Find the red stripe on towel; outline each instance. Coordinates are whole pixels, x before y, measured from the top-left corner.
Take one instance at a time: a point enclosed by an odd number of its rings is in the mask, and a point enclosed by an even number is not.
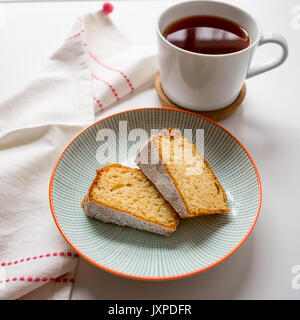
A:
[[[41,259],[45,257],[58,256],[57,252],[52,253],[42,254],[38,256],[29,257],[25,259],[26,258],[19,259],[21,260],[15,260],[12,264],[11,260],[10,262],[2,262],[1,265],[2,267],[7,266],[9,266],[13,264],[24,263],[22,262],[33,260]],[[77,253],[73,254],[72,252],[60,252],[59,255],[62,256],[73,257],[78,258],[79,255]]]
[[[94,95],[93,98],[96,103],[97,103],[101,111],[103,110],[103,107],[99,99],[97,99]]]
[[[35,281],[36,282],[44,281],[44,282],[48,281],[63,282],[70,282],[74,283],[75,281],[75,279],[73,278],[50,278],[44,277],[42,278],[38,277],[34,278],[29,276],[26,279],[23,277],[16,278],[18,277],[10,278],[8,278],[4,280],[0,280],[0,284],[4,282],[10,282],[10,280],[14,281],[25,281],[27,280],[29,282]]]
[[[113,84],[111,84],[105,80],[101,78],[100,78],[94,74],[92,74],[92,77],[99,81],[103,82],[104,83],[109,87],[117,101],[121,100],[120,99],[118,95],[117,90],[111,85]]]
[[[87,52],[90,56],[93,59],[100,65],[105,68],[111,71],[120,73],[122,76],[126,81],[126,82],[130,88],[131,92],[129,93],[133,93],[135,90],[133,85],[131,81],[127,75],[122,71],[118,69],[108,66],[100,61],[92,52],[87,50]],[[78,19],[80,26],[81,30],[80,35],[85,31],[83,24],[83,19],[81,18]],[[87,42],[83,41],[82,43],[84,47],[87,47]]]
[[[125,80],[129,87],[130,87],[131,93],[133,93],[135,89],[134,88],[128,76],[122,71],[118,69],[115,69],[104,64],[92,53],[93,52],[88,51],[87,52],[94,61],[103,67],[111,71],[120,73]],[[85,46],[88,46],[86,45],[88,44],[84,43]]]

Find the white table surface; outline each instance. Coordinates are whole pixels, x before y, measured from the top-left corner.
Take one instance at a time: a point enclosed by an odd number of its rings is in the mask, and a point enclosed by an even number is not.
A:
[[[264,31],[278,31],[288,39],[290,54],[286,63],[277,69],[251,79],[247,81],[247,95],[241,108],[231,117],[221,122],[223,126],[234,134],[246,147],[256,162],[262,180],[263,200],[259,219],[251,235],[241,248],[224,262],[209,270],[189,278],[162,282],[149,282],[122,278],[98,269],[84,260],[80,259],[72,295],[72,299],[300,299],[300,290],[293,289],[292,284],[293,275],[292,270],[293,266],[300,265],[300,211],[299,207],[300,177],[299,161],[300,149],[300,18],[300,0],[291,0],[243,0],[230,1],[249,11],[259,22]],[[4,100],[24,86],[40,68],[49,55],[62,43],[76,17],[99,8],[101,2],[87,2],[0,4],[0,101]],[[154,24],[159,12],[171,4],[171,1],[114,1],[115,9],[111,17],[129,38],[137,42],[148,43],[155,41]],[[102,116],[131,108],[161,105],[152,86],[149,86],[134,96],[105,111]],[[273,46],[267,46],[257,51],[256,61],[262,61],[269,56],[278,54],[279,50]]]

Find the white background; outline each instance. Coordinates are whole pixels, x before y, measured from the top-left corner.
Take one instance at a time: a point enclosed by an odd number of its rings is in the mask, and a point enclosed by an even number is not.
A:
[[[288,39],[290,54],[286,63],[277,69],[251,79],[247,81],[247,93],[243,106],[232,116],[220,123],[234,134],[246,147],[256,162],[262,181],[263,199],[261,213],[253,232],[243,246],[228,259],[212,269],[190,278],[161,282],[149,282],[122,278],[98,269],[80,258],[72,299],[300,299],[300,289],[296,290],[292,288],[292,267],[300,264],[300,172],[299,168],[300,144],[300,0],[241,0],[228,2],[235,4],[246,10],[256,18],[264,31],[276,31],[281,33]],[[24,86],[39,70],[48,57],[65,39],[76,17],[101,8],[102,2],[81,2],[9,4],[0,4],[0,101],[4,100]],[[111,18],[131,40],[141,43],[155,43],[154,27],[158,14],[165,8],[171,5],[175,1],[123,1],[114,3],[115,9]],[[136,95],[114,106],[100,116],[105,116],[125,109],[161,105],[152,86],[147,86]],[[257,50],[256,61],[262,62],[279,53],[278,48],[270,45]]]

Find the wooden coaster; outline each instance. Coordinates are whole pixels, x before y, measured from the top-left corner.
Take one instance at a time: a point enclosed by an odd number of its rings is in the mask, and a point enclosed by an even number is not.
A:
[[[160,73],[158,72],[155,78],[155,88],[161,102],[164,107],[170,107],[179,109],[183,109],[199,114],[212,120],[216,122],[226,118],[235,112],[241,104],[246,94],[246,87],[245,83],[244,83],[242,88],[238,97],[233,103],[228,106],[221,109],[216,110],[212,111],[200,111],[188,110],[188,109],[181,106],[179,106],[174,103],[165,95],[161,86]]]

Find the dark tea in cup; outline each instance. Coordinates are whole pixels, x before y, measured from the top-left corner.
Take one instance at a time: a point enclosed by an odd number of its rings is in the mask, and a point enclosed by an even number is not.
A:
[[[246,30],[237,24],[227,19],[219,17],[199,15],[201,16],[192,16],[183,18],[172,23],[164,30],[163,35],[170,43],[182,49],[196,53],[217,55],[222,54],[227,54],[239,51],[247,48],[250,44],[250,37]]]
[[[286,60],[288,53],[288,46],[284,37],[276,33],[263,34],[257,22],[246,11],[223,2],[207,0],[193,0],[176,4],[163,11],[158,19],[156,29],[158,44],[158,52],[161,87],[165,95],[175,104],[194,111],[213,111],[225,108],[232,104],[239,96],[245,80],[275,68],[282,64]],[[256,49],[260,46],[272,43],[281,46],[281,54],[265,59],[265,63],[251,63]]]

